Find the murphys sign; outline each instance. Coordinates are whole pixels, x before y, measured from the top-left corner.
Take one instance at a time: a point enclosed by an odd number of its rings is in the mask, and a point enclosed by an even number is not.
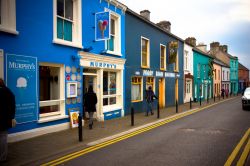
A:
[[[7,85],[11,90],[14,93],[16,101],[16,113],[15,118],[18,124],[19,123],[24,123],[28,122],[35,121],[38,119],[38,111],[37,113],[38,107],[37,84],[37,58],[35,57],[16,55],[11,54],[7,54],[6,57],[6,81]]]
[[[110,12],[100,12],[95,14],[95,40],[97,41],[106,40],[110,39]]]

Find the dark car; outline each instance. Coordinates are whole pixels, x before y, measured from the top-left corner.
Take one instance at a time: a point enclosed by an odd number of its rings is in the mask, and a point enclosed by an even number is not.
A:
[[[242,99],[242,109],[244,110],[248,107],[250,106],[250,87],[249,87],[247,88],[246,88],[243,94]]]

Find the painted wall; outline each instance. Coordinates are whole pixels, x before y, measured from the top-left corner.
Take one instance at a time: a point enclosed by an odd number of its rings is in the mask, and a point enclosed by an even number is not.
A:
[[[38,64],[37,68],[39,69],[39,63],[63,64],[64,68],[69,67],[74,67],[78,69],[77,74],[81,76],[81,80],[78,81],[79,86],[78,90],[82,93],[82,72],[83,68],[79,65],[78,53],[84,49],[81,49],[92,47],[91,53],[99,54],[106,49],[104,41],[95,42],[94,25],[95,27],[95,17],[94,13],[103,11],[107,9],[111,10],[121,16],[121,56],[106,54],[107,56],[125,58],[125,26],[125,14],[119,7],[115,7],[113,4],[109,4],[105,1],[93,0],[95,1],[81,0],[82,6],[82,33],[82,48],[81,48],[57,44],[53,43],[53,1],[51,0],[38,1],[35,3],[31,0],[26,0],[24,4],[22,0],[16,0],[16,30],[20,33],[16,35],[3,32],[0,31],[0,49],[3,49],[4,54],[3,55],[5,61],[8,54],[12,54],[36,57]],[[74,103],[72,102],[68,103],[66,94],[67,88],[66,84],[68,81],[66,78],[67,75],[71,75],[72,73],[67,74],[64,70],[64,76],[65,90],[64,88],[65,98],[65,106],[64,117],[58,118],[44,122],[39,122],[40,118],[35,121],[27,123],[19,124],[14,128],[10,130],[10,133],[15,133],[33,129],[33,135],[37,135],[42,130],[48,130],[45,132],[57,131],[51,126],[58,126],[58,130],[62,129],[61,126],[69,128],[68,110],[72,108],[77,108],[82,112],[81,94],[76,98],[80,98],[79,102]],[[38,79],[37,100],[39,106],[39,81]],[[39,108],[36,113],[39,115]],[[48,127],[45,129],[39,129],[39,128]],[[39,70],[37,73],[39,80]],[[5,72],[5,79],[6,77],[6,70]],[[72,77],[68,80],[71,81]]]
[[[189,74],[193,75],[193,52],[192,47],[187,44],[184,44],[184,55],[185,55],[185,51],[189,52],[188,53],[188,60],[187,69],[184,68],[184,74],[186,74],[191,73]],[[185,62],[185,56],[182,57],[184,57],[184,61],[183,65]]]
[[[194,91],[193,96],[196,101],[201,97],[201,99],[205,99],[208,97],[204,94],[208,93],[210,98],[211,97],[212,97],[213,86],[213,82],[211,78],[208,77],[208,72],[209,68],[208,65],[209,61],[211,58],[200,52],[197,52],[196,50],[192,50],[194,51],[194,67],[193,65],[194,71]],[[200,77],[197,71],[198,69],[198,63],[201,67],[200,68]]]
[[[141,67],[141,37],[144,37],[150,40],[150,68],[145,70],[154,71],[155,83],[155,92],[158,97],[159,78],[163,77],[156,77],[155,74],[156,71],[160,71],[160,44],[167,46],[170,41],[178,41],[179,47],[178,51],[179,65],[179,73],[178,71],[179,76],[178,78],[179,82],[178,86],[179,92],[178,90],[179,103],[183,103],[183,52],[184,48],[183,43],[172,37],[162,31],[129,13],[126,12],[126,67],[125,65],[126,71],[126,77],[125,81],[126,87],[126,94],[125,101],[126,99],[125,113],[129,115],[131,106],[132,104],[136,112],[141,112],[146,110],[145,94],[146,84],[146,79],[143,75],[143,70]],[[136,75],[143,76],[143,101],[131,103],[131,77]],[[165,107],[170,106],[175,104],[175,77],[166,77],[165,82]],[[173,73],[173,64],[167,64],[167,68],[166,72],[170,72]],[[168,52],[168,47],[166,51]],[[156,105],[153,107],[156,108]],[[168,53],[167,58],[168,60]]]
[[[214,91],[213,91],[215,96],[218,97],[216,96],[221,95],[221,75],[222,77],[221,72],[222,71],[221,66],[215,63],[213,64],[214,70],[213,85],[213,87]]]
[[[231,92],[234,94],[238,93],[238,58],[230,58],[230,74],[231,88]]]

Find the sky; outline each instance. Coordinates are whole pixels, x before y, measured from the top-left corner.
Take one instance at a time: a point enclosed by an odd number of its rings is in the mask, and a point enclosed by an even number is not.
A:
[[[171,32],[180,38],[185,39],[188,37],[196,37],[197,43],[203,43],[207,44],[209,50],[210,43],[215,41],[220,42],[221,45],[228,45],[228,53],[239,58],[239,62],[250,69],[250,0],[152,0],[118,0],[137,13],[146,9],[151,12],[150,16],[150,20],[155,23],[166,20],[171,22]]]

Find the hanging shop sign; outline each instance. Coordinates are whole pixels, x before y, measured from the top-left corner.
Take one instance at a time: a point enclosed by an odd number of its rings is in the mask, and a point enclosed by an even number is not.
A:
[[[110,39],[110,12],[100,12],[95,14],[95,40],[97,41],[106,40]]]
[[[37,58],[35,57],[16,55],[11,54],[7,54],[6,57],[6,81],[7,85],[11,90],[14,93],[16,101],[16,111],[15,118],[18,124],[19,123],[24,123],[28,122],[35,121],[38,119],[38,114],[37,109],[38,111],[37,80]]]
[[[169,64],[174,63],[176,63],[176,59],[178,52],[178,42],[176,41],[171,41],[173,42],[169,42],[168,47],[169,45],[169,61],[168,59]]]

